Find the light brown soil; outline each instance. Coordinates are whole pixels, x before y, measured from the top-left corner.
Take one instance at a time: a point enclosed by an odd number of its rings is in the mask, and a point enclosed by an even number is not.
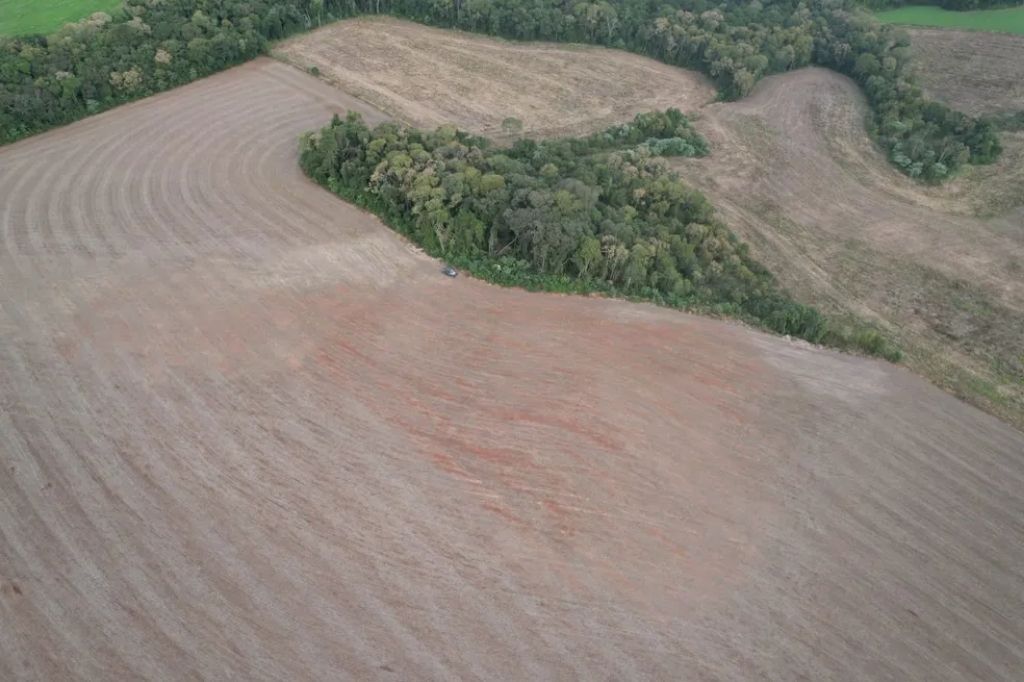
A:
[[[1024,435],[891,365],[814,349],[722,322],[619,301],[532,294],[439,275],[438,267],[379,223],[304,179],[296,165],[296,137],[342,109],[367,107],[283,64],[260,61],[0,150],[0,668],[3,680],[126,679],[826,679],[1017,680],[1024,661]]]
[[[472,34],[442,30],[388,18],[345,20],[285,41],[276,47],[273,54],[303,68],[317,67],[324,78],[348,92],[415,126],[431,128],[451,123],[471,132],[501,136],[501,122],[509,116],[521,120],[525,131],[535,135],[559,135],[593,131],[628,120],[638,112],[675,107],[687,112],[696,109],[715,97],[714,87],[703,76],[623,52],[583,46],[514,43]]]
[[[981,115],[1024,110],[1024,36],[924,28],[907,30],[911,37],[911,46],[917,65],[917,76],[925,92],[928,96],[972,115]]]
[[[686,180],[705,190],[732,228],[755,246],[755,252],[797,297],[837,313],[851,313],[875,323],[900,340],[906,352],[908,365],[948,389],[1020,426],[1024,426],[1024,198],[1024,135],[1004,135],[1008,150],[998,163],[973,170],[945,187],[928,189],[894,171],[865,133],[866,104],[854,82],[824,69],[808,69],[764,80],[744,101],[706,106],[697,127],[713,144],[710,157],[677,163]]]

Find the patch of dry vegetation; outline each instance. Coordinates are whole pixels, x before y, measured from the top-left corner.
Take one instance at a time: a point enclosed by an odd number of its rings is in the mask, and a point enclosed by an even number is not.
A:
[[[516,43],[488,37],[433,28],[384,17],[342,21],[280,43],[272,54],[306,70],[315,67],[323,78],[415,127],[432,128],[448,123],[479,134],[501,136],[503,119],[514,118],[523,123],[523,132],[538,136],[570,135],[594,131],[630,119],[639,112],[675,107],[687,113],[715,98],[714,88],[704,76],[624,52],[586,46]]]
[[[1024,110],[1024,36],[939,29],[908,29],[911,39],[911,47],[918,64],[917,75],[921,85],[929,97],[976,116],[1012,111]]]

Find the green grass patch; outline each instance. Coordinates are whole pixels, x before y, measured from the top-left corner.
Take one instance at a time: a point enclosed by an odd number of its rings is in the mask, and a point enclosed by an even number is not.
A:
[[[0,36],[26,35],[39,33],[48,34],[59,29],[66,23],[78,21],[97,11],[112,13],[121,8],[122,0],[0,0]]]
[[[1024,7],[1014,7],[1001,9],[970,11],[953,11],[931,6],[907,6],[900,8],[882,12],[876,15],[881,22],[885,23],[996,32],[1024,35]]]

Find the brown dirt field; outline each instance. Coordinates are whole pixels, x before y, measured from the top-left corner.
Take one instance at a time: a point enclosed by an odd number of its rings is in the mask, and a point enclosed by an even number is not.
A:
[[[1024,135],[1004,136],[1011,143],[999,163],[976,169],[942,188],[926,188],[895,172],[866,134],[863,122],[868,110],[855,83],[825,69],[807,69],[764,80],[746,100],[706,106],[696,126],[713,144],[710,157],[676,163],[685,179],[706,192],[731,226],[754,246],[757,254],[798,298],[839,314],[851,313],[873,322],[895,336],[905,348],[908,365],[948,389],[1020,426],[1024,426],[1024,199],[1019,185],[1024,181]]]
[[[839,679],[1016,680],[1024,662],[1024,435],[897,367],[787,342],[739,326],[627,302],[504,291],[464,277],[453,280],[378,222],[307,181],[296,166],[296,137],[338,111],[366,106],[283,64],[262,60],[0,150],[0,652],[0,679],[594,679]]]
[[[324,79],[401,120],[419,127],[433,128],[450,122],[475,133],[501,136],[501,121],[507,117],[520,118],[527,133],[548,136],[588,132],[626,121],[639,112],[675,107],[690,112],[716,97],[713,85],[700,74],[675,68],[625,52],[582,46],[511,42],[467,33],[437,29],[389,18],[370,18],[341,21],[280,43],[272,54],[305,69],[316,65]]]
[[[939,29],[906,29],[911,38],[911,47],[917,62],[917,75],[924,90],[928,96],[972,115],[991,114],[1024,110],[1024,36]]]

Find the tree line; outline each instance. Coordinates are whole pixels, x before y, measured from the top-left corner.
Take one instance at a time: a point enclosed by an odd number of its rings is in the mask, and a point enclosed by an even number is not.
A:
[[[762,76],[814,64],[826,66],[853,77],[864,89],[872,108],[871,129],[896,165],[910,176],[939,182],[965,163],[987,163],[1001,152],[993,126],[925,99],[911,75],[907,35],[877,22],[852,0],[723,0],[619,0],[615,2],[579,0],[126,0],[120,13],[113,17],[100,13],[51,35],[0,39],[0,144],[204,76],[263,53],[268,42],[332,19],[370,13],[386,13],[426,23],[518,39],[586,42],[631,50],[671,64],[699,69],[714,79],[725,98],[743,97]]]
[[[700,192],[686,185],[661,161],[663,156],[702,156],[708,147],[678,110],[640,114],[631,122],[586,137],[537,141],[522,138],[506,149],[447,125],[429,133],[389,122],[370,129],[356,113],[334,118],[328,127],[302,138],[300,162],[306,174],[340,196],[370,209],[429,252],[500,284],[566,291],[595,291],[641,298],[681,308],[693,308],[741,317],[773,331],[897,358],[899,353],[875,332],[834,330],[816,309],[794,302],[714,213],[712,206]]]

